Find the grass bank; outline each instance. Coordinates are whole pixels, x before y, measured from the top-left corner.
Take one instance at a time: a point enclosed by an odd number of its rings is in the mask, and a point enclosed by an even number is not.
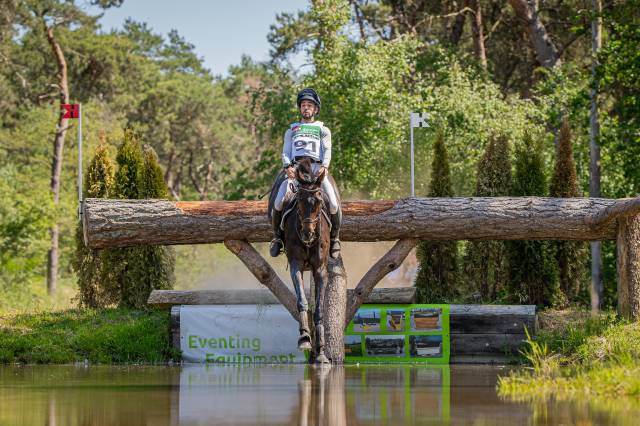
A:
[[[538,334],[535,341],[529,341],[528,347],[524,354],[529,366],[499,380],[498,389],[501,396],[519,400],[530,400],[553,397],[558,399],[585,398],[636,397],[640,395],[640,323],[630,323],[619,319],[612,313],[593,318],[585,314],[566,318],[549,322]]]
[[[92,310],[88,309],[71,309],[51,312],[4,314],[0,316],[0,363],[71,363],[87,361],[91,363],[164,363],[171,359],[177,359],[177,354],[169,345],[169,314],[164,311],[140,311],[121,309]]]

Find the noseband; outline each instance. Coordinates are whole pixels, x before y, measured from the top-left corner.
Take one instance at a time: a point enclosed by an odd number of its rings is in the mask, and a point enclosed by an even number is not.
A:
[[[299,239],[305,247],[309,248],[314,244],[317,239],[317,231],[310,232],[311,236],[309,240],[303,239],[301,235],[302,230],[302,226],[306,224],[318,224],[321,218],[323,209],[325,208],[324,199],[324,194],[321,187],[318,187],[314,189],[309,189],[299,186],[298,190],[314,194],[320,192],[322,195],[320,212],[315,219],[307,218],[302,218],[302,217],[298,208],[297,213],[298,220],[301,226],[296,228],[297,234]],[[297,201],[300,202],[300,197]]]

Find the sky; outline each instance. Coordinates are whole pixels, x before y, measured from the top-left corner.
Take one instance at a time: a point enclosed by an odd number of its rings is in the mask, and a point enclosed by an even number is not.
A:
[[[204,59],[205,66],[217,75],[226,75],[229,66],[240,63],[242,55],[246,54],[258,61],[267,60],[270,47],[266,39],[270,25],[275,23],[276,13],[291,12],[307,8],[308,2],[304,0],[210,0],[125,0],[121,7],[106,10],[100,22],[104,31],[121,28],[123,22],[129,17],[136,21],[146,22],[155,32],[165,35],[172,29],[176,29],[186,41],[194,45],[196,53]]]

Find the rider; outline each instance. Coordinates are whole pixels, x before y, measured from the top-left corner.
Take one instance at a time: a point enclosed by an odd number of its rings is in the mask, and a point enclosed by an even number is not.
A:
[[[283,232],[280,226],[282,217],[282,211],[287,202],[291,199],[297,188],[296,173],[296,160],[308,156],[312,162],[313,172],[317,175],[329,167],[331,159],[331,132],[322,122],[315,119],[320,110],[321,101],[319,96],[313,88],[305,88],[297,95],[297,104],[301,117],[301,121],[292,123],[284,136],[284,144],[282,154],[282,159],[284,170],[288,178],[281,183],[275,201],[272,221],[274,236],[270,248],[270,254],[274,257],[278,256],[283,250]],[[334,188],[329,178],[325,175],[321,187],[329,202],[329,206],[331,222],[330,245],[330,254],[333,259],[338,258],[340,251],[339,231],[341,222],[341,212]]]

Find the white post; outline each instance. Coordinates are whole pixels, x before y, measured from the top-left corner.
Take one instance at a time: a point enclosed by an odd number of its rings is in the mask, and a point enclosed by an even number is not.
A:
[[[78,214],[80,218],[82,214],[83,192],[83,173],[82,150],[82,111],[81,104],[78,104],[78,129],[77,133],[78,143],[78,203]]]
[[[414,145],[413,124],[410,118],[410,150],[411,150],[410,154],[411,168],[410,166],[411,174],[411,197],[415,197],[414,174]]]

